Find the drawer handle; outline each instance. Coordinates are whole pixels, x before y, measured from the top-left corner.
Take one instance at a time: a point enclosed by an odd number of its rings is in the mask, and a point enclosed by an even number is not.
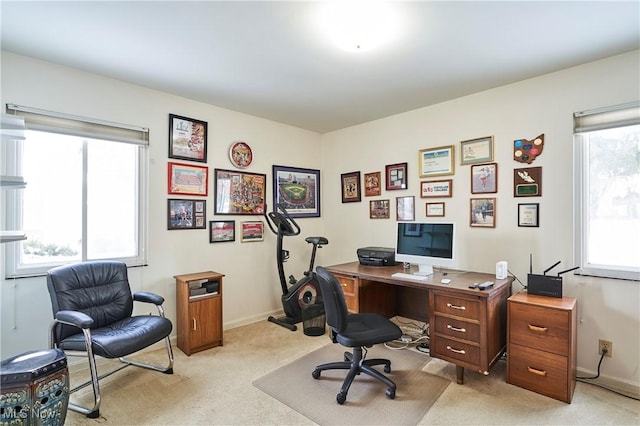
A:
[[[464,328],[458,328],[453,326],[449,324],[448,323],[447,328],[453,331],[460,332],[466,333],[466,329]]]
[[[527,367],[527,369],[529,373],[544,377],[547,375],[547,372],[543,370],[539,370],[531,367]]]
[[[452,303],[447,303],[447,307],[460,310],[466,310],[466,308],[465,306],[461,306],[450,304]]]
[[[347,284],[343,283],[341,283],[342,288],[343,287],[347,287]]]
[[[530,324],[528,324],[528,327],[531,331],[543,333],[548,331],[548,329],[547,327],[543,327],[537,326]]]
[[[455,349],[448,345],[446,348],[448,350],[458,354],[466,354],[466,351],[461,349]]]

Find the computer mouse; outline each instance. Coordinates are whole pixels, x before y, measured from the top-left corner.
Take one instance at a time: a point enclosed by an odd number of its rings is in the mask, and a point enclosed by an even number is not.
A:
[[[443,278],[440,282],[444,284],[449,284],[451,281],[451,279]]]

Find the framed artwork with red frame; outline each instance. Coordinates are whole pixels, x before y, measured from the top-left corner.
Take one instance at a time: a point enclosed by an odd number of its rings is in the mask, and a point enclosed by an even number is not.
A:
[[[407,179],[407,162],[401,163],[393,164],[385,166],[386,184],[386,190],[400,190],[408,188]]]

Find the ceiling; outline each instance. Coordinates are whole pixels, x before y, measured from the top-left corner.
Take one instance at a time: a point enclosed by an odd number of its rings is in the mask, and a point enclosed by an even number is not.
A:
[[[401,25],[396,38],[372,51],[348,52],[338,49],[320,29],[316,18],[322,2],[282,1],[198,1],[106,1],[0,1],[2,49],[83,70],[214,105],[322,133],[389,116],[640,48],[640,2],[636,1],[501,1],[437,2],[433,1],[391,2]]]

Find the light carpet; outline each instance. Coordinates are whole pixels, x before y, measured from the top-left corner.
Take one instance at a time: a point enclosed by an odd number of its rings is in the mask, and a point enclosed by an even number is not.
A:
[[[316,365],[342,360],[346,348],[336,344],[328,344],[254,381],[253,385],[306,417],[321,425],[343,424],[356,425],[416,425],[451,382],[445,378],[433,375],[423,370],[432,358],[423,354],[407,350],[390,350],[379,344],[368,350],[367,358],[387,358],[391,360],[391,373],[386,375],[397,384],[396,397],[392,400],[385,396],[386,386],[380,382],[364,374],[357,376],[349,390],[346,402],[341,406],[335,401],[348,370],[335,370],[323,371],[319,379],[314,379],[311,374]]]

